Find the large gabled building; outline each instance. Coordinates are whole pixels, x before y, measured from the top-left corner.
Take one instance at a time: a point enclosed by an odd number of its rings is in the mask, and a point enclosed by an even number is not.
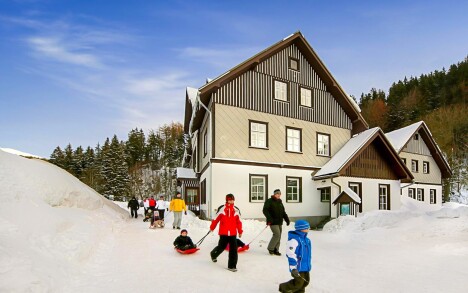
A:
[[[282,190],[282,200],[291,219],[306,218],[314,225],[326,218],[378,209],[394,209],[399,207],[401,182],[412,182],[414,176],[399,158],[397,152],[379,128],[369,129],[356,104],[343,90],[299,31],[261,52],[197,89],[187,87],[186,96],[184,130],[191,142],[185,154],[185,167],[193,170],[198,180],[179,180],[182,190],[191,190],[190,201],[195,201],[201,216],[211,218],[216,208],[223,203],[226,193],[233,193],[236,197],[236,203],[245,218],[263,218],[262,208],[265,201],[277,187]],[[192,185],[187,189],[186,182]]]

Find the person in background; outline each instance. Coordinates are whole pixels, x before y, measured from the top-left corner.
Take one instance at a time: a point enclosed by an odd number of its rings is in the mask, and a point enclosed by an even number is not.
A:
[[[286,254],[289,264],[289,270],[293,279],[279,285],[279,292],[305,292],[305,288],[309,285],[310,279],[310,273],[312,266],[311,255],[312,257],[312,248],[310,239],[307,237],[310,227],[309,223],[304,220],[298,220],[295,224],[295,230],[288,232],[288,238]]]
[[[132,197],[132,198],[128,203],[127,207],[130,208],[131,214],[132,219],[133,217],[138,218],[137,210],[140,208],[139,203],[135,197]]]
[[[238,254],[237,241],[237,234],[239,234],[239,238],[241,238],[243,232],[242,227],[242,223],[240,219],[240,210],[234,206],[235,199],[233,194],[228,194],[226,197],[226,203],[223,208],[219,209],[217,214],[210,226],[210,231],[213,232],[219,222],[219,240],[218,245],[209,253],[213,262],[217,262],[217,258],[225,249],[229,243],[228,270],[233,272],[237,271]]]
[[[188,232],[186,229],[182,229],[180,235],[175,240],[173,244],[175,248],[183,251],[186,250],[194,248],[196,248],[191,239],[188,235],[187,237]]]
[[[187,213],[187,209],[185,203],[185,201],[181,198],[181,194],[180,192],[176,192],[176,196],[172,200],[170,203],[169,210],[174,212],[173,230],[174,229],[180,229],[182,217],[182,213],[184,210],[185,216]]]
[[[144,201],[144,207],[145,215],[147,214],[149,207],[149,199],[147,196]]]
[[[281,198],[281,193],[280,189],[276,189],[273,194],[265,203],[263,207],[263,213],[266,217],[267,224],[270,228],[273,234],[271,239],[268,245],[268,250],[271,255],[276,255],[280,256],[281,254],[279,250],[281,239],[283,220],[286,222],[287,226],[289,226],[290,222],[288,215],[286,213]]]
[[[160,196],[159,200],[156,203],[156,210],[158,211],[160,220],[164,220],[164,216],[166,208],[166,202],[164,200],[164,196]]]
[[[151,211],[153,212],[155,211],[156,201],[154,198],[154,196],[151,196],[149,200],[149,209],[153,210]]]

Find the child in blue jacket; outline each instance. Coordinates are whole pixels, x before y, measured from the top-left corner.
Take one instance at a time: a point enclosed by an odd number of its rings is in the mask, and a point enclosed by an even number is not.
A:
[[[310,280],[311,260],[311,255],[312,249],[310,240],[307,236],[310,226],[308,222],[304,220],[298,220],[295,224],[295,231],[288,231],[288,239],[286,253],[288,259],[290,272],[293,279],[279,285],[279,292],[305,292],[305,289],[308,285]]]

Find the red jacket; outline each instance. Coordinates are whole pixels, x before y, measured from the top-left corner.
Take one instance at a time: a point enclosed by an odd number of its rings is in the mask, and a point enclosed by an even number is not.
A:
[[[242,227],[242,223],[240,219],[240,213],[238,209],[232,204],[226,203],[224,207],[219,210],[216,216],[212,221],[210,226],[210,230],[214,230],[219,222],[220,223],[218,235],[235,236],[243,233]]]
[[[155,207],[156,205],[156,201],[153,199],[149,199],[149,207]]]

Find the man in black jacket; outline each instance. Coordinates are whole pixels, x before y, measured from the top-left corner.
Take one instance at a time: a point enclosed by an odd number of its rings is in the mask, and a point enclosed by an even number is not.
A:
[[[133,198],[128,202],[128,208],[132,209],[131,210],[131,215],[132,219],[133,217],[138,218],[137,210],[138,210],[140,206],[138,201],[137,201],[135,197],[131,197]]]
[[[273,235],[268,245],[268,250],[271,255],[276,255],[280,256],[279,248],[280,244],[282,231],[283,219],[289,227],[290,222],[289,218],[285,211],[285,209],[280,198],[281,196],[281,192],[279,189],[275,189],[274,193],[265,203],[263,209],[263,213],[266,218],[267,224],[270,228],[273,234]]]

